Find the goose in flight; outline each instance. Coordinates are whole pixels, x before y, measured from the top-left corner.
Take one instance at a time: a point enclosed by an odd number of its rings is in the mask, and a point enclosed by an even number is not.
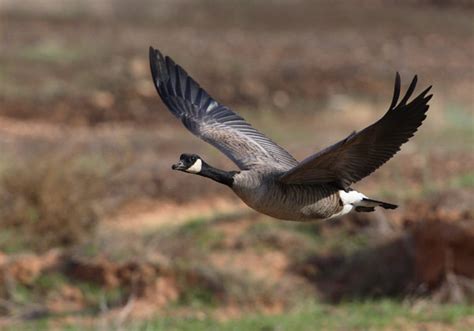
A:
[[[409,102],[417,82],[417,76],[413,79],[406,93],[400,101],[400,77],[397,72],[393,98],[388,110],[381,119],[359,132],[355,132],[333,145],[299,162],[284,149],[254,128],[240,116],[227,107],[214,100],[182,67],[178,65],[168,56],[163,56],[159,50],[150,47],[149,54],[152,77],[158,94],[171,113],[181,120],[185,127],[195,135],[214,146],[231,159],[241,169],[237,171],[227,171],[215,168],[204,161],[200,156],[193,154],[182,154],[179,161],[173,165],[172,169],[206,177],[230,187],[248,206],[264,214],[280,219],[302,221],[332,218],[346,214],[353,210],[357,212],[371,212],[377,207],[393,210],[397,205],[368,198],[363,194],[350,188],[351,185],[369,175],[387,161],[400,150],[400,146],[412,137],[424,120],[432,94],[428,94],[431,86]]]

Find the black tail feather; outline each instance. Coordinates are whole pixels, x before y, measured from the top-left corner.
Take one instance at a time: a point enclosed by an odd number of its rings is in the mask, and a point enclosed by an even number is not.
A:
[[[395,209],[399,206],[393,204],[381,201],[365,198],[363,198],[362,202],[363,202],[362,206],[367,207],[374,207],[379,206],[385,209]]]
[[[371,212],[375,211],[375,207],[356,206],[355,209],[356,212]]]

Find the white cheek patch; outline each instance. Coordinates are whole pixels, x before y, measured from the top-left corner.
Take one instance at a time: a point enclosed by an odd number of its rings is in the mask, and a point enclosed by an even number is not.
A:
[[[202,168],[202,161],[201,159],[197,159],[192,166],[185,170],[187,172],[195,174],[201,172]]]

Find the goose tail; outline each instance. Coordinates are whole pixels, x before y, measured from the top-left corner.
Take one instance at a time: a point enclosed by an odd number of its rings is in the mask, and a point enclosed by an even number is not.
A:
[[[371,199],[361,193],[351,189],[347,191],[340,190],[339,195],[343,206],[352,206],[347,210],[354,209],[358,212],[373,212],[376,207],[381,207],[385,209],[394,209],[399,206],[393,204],[377,200]]]
[[[385,209],[395,209],[398,207],[397,205],[381,201],[367,198],[364,197],[360,202],[356,204],[355,209],[355,211],[360,212],[371,212],[375,210],[375,207],[381,207]]]

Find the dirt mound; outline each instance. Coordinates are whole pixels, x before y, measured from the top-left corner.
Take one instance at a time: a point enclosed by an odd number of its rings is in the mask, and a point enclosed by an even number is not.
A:
[[[56,268],[60,265],[62,258],[61,253],[57,250],[52,250],[42,255],[28,254],[24,254],[16,256],[10,256],[0,253],[0,294],[3,287],[9,283],[14,282],[20,283],[26,285],[30,285],[44,272],[51,269]]]
[[[474,222],[470,220],[454,222],[443,221],[438,219],[417,224],[413,232],[415,245],[415,258],[416,272],[419,282],[426,284],[429,288],[433,288],[439,285],[445,278],[448,273],[452,273],[474,279]]]
[[[456,302],[465,301],[472,302],[474,298],[474,221],[470,208],[448,208],[439,202],[444,199],[438,198],[428,203],[410,205],[405,213],[400,215],[402,228],[396,237],[374,246],[348,254],[340,254],[314,255],[295,267],[299,272],[313,282],[327,300],[336,301],[346,298],[358,298],[384,296],[415,295],[433,293],[437,300]]]
[[[407,292],[414,284],[414,252],[413,243],[409,236],[403,236],[384,244],[358,251],[350,255],[331,255],[323,256],[315,255],[294,268],[314,284],[325,299],[332,302],[337,302],[343,299],[390,296],[396,296]]]
[[[131,261],[123,263],[116,263],[104,258],[99,258],[91,261],[72,259],[66,262],[65,270],[65,274],[75,280],[92,283],[108,288],[122,288],[127,292],[127,296],[154,298],[154,302],[160,307],[171,301],[176,300],[178,296],[179,290],[170,270],[168,270],[159,265],[148,262],[135,262]]]

